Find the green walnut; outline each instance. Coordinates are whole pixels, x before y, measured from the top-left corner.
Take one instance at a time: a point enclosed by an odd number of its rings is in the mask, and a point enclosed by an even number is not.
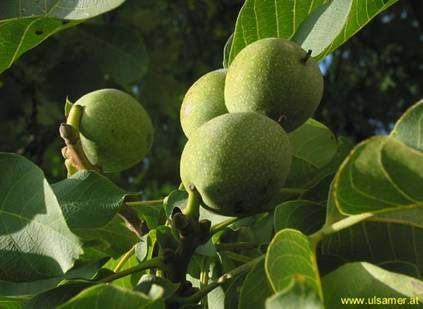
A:
[[[320,103],[323,92],[323,78],[318,66],[310,57],[308,53],[295,43],[285,39],[275,38],[267,38],[255,42],[244,48],[235,58],[228,70],[225,88],[225,102],[229,112],[242,112],[253,111],[262,113],[279,122],[287,132],[294,130],[310,118]]]
[[[142,160],[151,148],[153,137],[153,128],[151,120],[148,114],[139,102],[131,96],[121,91],[113,89],[103,89],[86,94],[74,104],[82,107],[82,113],[79,120],[79,127],[81,144],[84,152],[91,164],[95,165],[105,172],[118,172],[130,168]]]
[[[250,214],[261,212],[266,209],[268,202],[283,185],[289,172],[291,161],[291,151],[288,136],[278,123],[261,114],[253,112],[245,113],[230,113],[219,116],[206,123],[195,131],[188,141],[183,151],[180,166],[181,179],[186,188],[195,187],[201,197],[203,207],[222,215],[235,216]]]
[[[218,116],[228,112],[224,102],[224,89],[226,74],[226,69],[221,69],[210,72],[203,76],[193,84],[186,94],[183,101],[180,112],[180,121],[185,135],[189,138],[193,131],[206,122]]]

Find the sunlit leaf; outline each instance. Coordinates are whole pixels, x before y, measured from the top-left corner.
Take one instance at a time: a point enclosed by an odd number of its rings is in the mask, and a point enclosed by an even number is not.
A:
[[[308,284],[321,298],[322,295],[319,277],[314,254],[310,242],[306,236],[297,230],[289,229],[285,229],[278,232],[273,239],[268,248],[265,261],[265,267],[268,279],[274,291],[279,292],[290,286],[293,277],[298,278]]]
[[[400,305],[409,305],[411,309],[421,301],[423,296],[423,282],[414,278],[399,274],[387,271],[371,264],[362,262],[358,263],[345,264],[335,271],[323,277],[322,283],[326,308],[338,308],[343,306],[342,301],[346,302],[346,299],[363,299],[364,303],[356,306],[347,306],[354,308],[372,308],[378,305],[385,308],[392,308],[403,307]]]
[[[1,153],[0,158],[0,211],[0,279],[11,281],[29,281],[54,277],[63,274],[73,267],[75,261],[82,252],[82,249],[77,238],[68,228],[64,216],[54,193],[40,169],[28,160],[18,155]]]

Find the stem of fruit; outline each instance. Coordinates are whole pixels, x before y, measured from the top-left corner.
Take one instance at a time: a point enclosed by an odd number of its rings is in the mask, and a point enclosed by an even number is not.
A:
[[[66,146],[61,152],[67,161],[64,162],[68,172],[68,177],[74,174],[76,171],[85,169],[86,170],[93,170],[98,171],[99,169],[91,164],[87,158],[82,148],[82,145],[80,141],[79,132],[80,122],[82,114],[82,107],[78,105],[73,105],[68,115],[66,123],[62,123],[59,129],[60,135],[65,142]]]
[[[135,253],[135,246],[133,246],[129,251],[124,254],[117,265],[114,270],[115,273],[119,272],[126,263]]]
[[[171,299],[175,302],[181,304],[191,304],[199,302],[205,296],[216,288],[234,278],[249,271],[259,262],[265,257],[261,256],[238,267],[223,275],[216,281],[209,284],[196,293],[188,297],[178,297]]]
[[[97,280],[98,285],[100,283],[104,283],[111,282],[113,281],[129,275],[133,273],[139,272],[147,269],[154,268],[165,268],[162,258],[157,257],[147,261],[143,262],[138,265],[121,272],[112,275],[98,281]]]
[[[66,124],[72,126],[78,133],[80,128],[80,123],[82,115],[82,106],[73,104],[66,119]]]
[[[198,220],[199,216],[200,198],[198,193],[194,186],[195,185],[190,185],[188,189],[188,199],[186,208],[184,210],[184,214],[189,218],[193,220]]]
[[[141,207],[146,206],[161,206],[163,203],[163,199],[159,199],[157,200],[153,200],[139,201],[127,202],[125,203],[129,206]]]

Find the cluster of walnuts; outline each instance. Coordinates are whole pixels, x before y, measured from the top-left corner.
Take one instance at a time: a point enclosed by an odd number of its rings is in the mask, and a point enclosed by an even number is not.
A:
[[[195,82],[187,92],[181,107],[180,117],[183,130],[188,140],[181,157],[180,172],[183,185],[188,190],[196,190],[201,198],[202,206],[221,215],[236,216],[260,212],[267,208],[272,198],[283,186],[290,170],[292,153],[287,133],[297,128],[310,118],[320,102],[323,91],[323,79],[318,66],[300,46],[288,40],[277,38],[266,38],[250,44],[239,53],[228,68],[210,72]],[[78,100],[72,108],[79,106],[82,111],[77,124],[83,152],[92,165],[105,172],[117,172],[127,169],[142,160],[151,147],[153,139],[153,127],[149,116],[139,102],[124,92],[112,89],[104,89],[89,93]]]
[[[194,186],[201,196],[204,207],[220,214],[231,216],[247,215],[262,211],[270,206],[269,202],[283,186],[290,170],[292,153],[287,133],[299,127],[309,119],[321,101],[323,90],[323,78],[317,64],[310,58],[311,54],[289,40],[277,38],[266,38],[250,44],[239,53],[228,68],[211,72],[200,78],[188,91],[183,102],[180,115],[182,127],[189,140],[182,154],[180,174],[185,187]]]

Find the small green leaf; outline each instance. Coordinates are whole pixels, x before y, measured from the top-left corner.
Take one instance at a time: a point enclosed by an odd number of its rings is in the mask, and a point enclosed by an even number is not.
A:
[[[412,308],[423,300],[423,282],[414,278],[399,274],[387,271],[374,265],[367,263],[362,262],[358,263],[345,264],[335,271],[323,277],[322,282],[325,298],[325,304],[327,308],[338,308],[343,306],[342,301],[353,298],[363,299],[363,304],[354,306],[347,306],[353,308],[373,308],[378,305],[384,304],[383,308],[399,308],[403,305],[408,305]],[[397,303],[400,299],[405,302],[401,304]],[[410,300],[414,302],[414,306],[409,304]],[[377,302],[385,300],[385,304]]]
[[[264,264],[264,260],[260,260],[247,275],[242,285],[241,289],[238,309],[250,309],[248,308],[260,309],[264,308],[266,299],[273,294],[272,288],[266,276]]]
[[[420,100],[405,112],[397,122],[394,128],[391,133],[391,136],[397,139],[402,142],[408,146],[413,148],[419,151],[423,151],[423,100]]]
[[[71,232],[66,224],[64,216],[54,193],[40,169],[28,160],[20,156],[12,154],[0,153],[0,213],[0,262],[0,279],[17,282],[25,280],[30,281],[58,276],[62,275],[73,267],[75,261],[82,253],[82,249],[76,236]]]
[[[147,257],[151,246],[151,240],[148,234],[142,237],[140,242],[138,242],[135,246],[135,254],[139,262],[140,262],[144,261]]]
[[[312,309],[323,309],[323,305],[318,295],[314,289],[304,281],[300,278],[296,278],[294,277],[289,285],[286,289],[279,292],[273,296],[267,299],[265,304],[267,309],[280,309],[278,308],[291,309],[303,308]]]
[[[292,188],[304,188],[309,187],[315,184],[315,179],[321,169],[328,165],[335,156],[338,150],[338,144],[335,135],[325,126],[319,122],[313,119],[309,119],[308,121],[297,129],[288,134],[292,149],[293,157],[291,169],[286,182],[285,187]]]
[[[186,191],[178,190],[174,190],[166,197],[163,204],[166,216],[170,221],[174,208],[177,208],[176,207],[182,210],[186,205],[188,197],[188,193]]]
[[[334,40],[340,33],[343,28],[350,13],[353,0],[338,0],[334,1],[331,1],[323,5],[317,9],[303,22],[298,30],[295,34],[292,40],[299,44],[304,50],[311,50],[313,57],[321,54]]]
[[[126,289],[110,284],[102,284],[86,289],[76,296],[58,308],[64,309],[69,308],[108,308],[112,309],[129,308],[144,308],[148,307],[150,309],[165,309],[164,304],[162,300],[155,301],[148,298],[145,294],[138,292]]]
[[[232,45],[233,39],[234,34],[232,33],[225,44],[223,52],[223,68],[228,68],[229,66],[229,59],[230,49]]]
[[[296,200],[292,201],[284,202],[275,209],[274,218],[275,232],[288,228],[296,229],[307,235],[315,232],[323,226],[325,219],[326,209],[320,204],[315,202],[304,200]]]
[[[159,299],[157,298],[167,299],[173,295],[178,289],[180,284],[174,283],[164,278],[148,274],[144,274],[140,279],[137,285],[136,290],[141,292],[147,295],[153,299]]]
[[[213,243],[211,237],[205,244],[201,245],[196,248],[195,253],[201,255],[211,257],[216,257],[217,252],[216,249],[215,245]]]
[[[66,118],[68,116],[70,111],[73,104],[74,103],[70,101],[68,97],[66,97],[66,103],[65,101],[64,112]]]
[[[138,282],[142,275],[142,274],[143,273],[137,272],[124,277],[114,281],[113,280],[113,284],[120,287],[128,289],[132,289],[136,287]],[[139,264],[137,257],[134,255],[132,255],[119,271],[124,271]],[[120,261],[120,257],[115,259],[110,259],[103,267],[113,271]]]
[[[274,291],[279,292],[284,290],[289,287],[293,278],[299,278],[312,287],[317,294],[322,298],[322,293],[319,276],[314,253],[311,247],[311,243],[307,237],[299,231],[291,229],[286,229],[278,232],[273,239],[268,248],[265,261],[265,267],[268,278]]]

